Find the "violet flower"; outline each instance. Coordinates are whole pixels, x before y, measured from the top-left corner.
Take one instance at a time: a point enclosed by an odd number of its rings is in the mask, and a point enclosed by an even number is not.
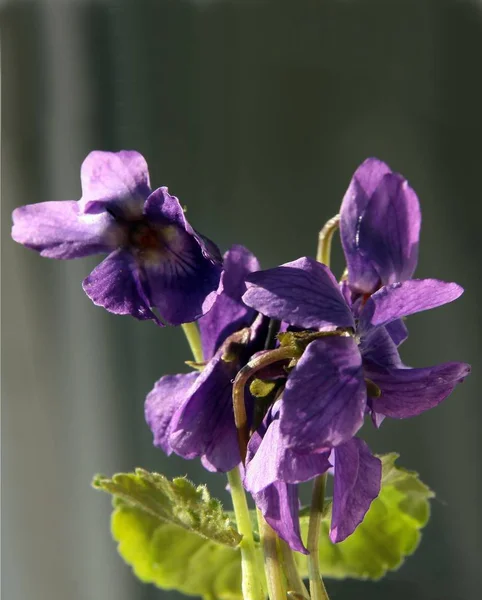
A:
[[[417,264],[421,219],[420,205],[416,194],[404,177],[397,173],[393,173],[387,164],[375,158],[369,158],[360,165],[355,172],[343,199],[340,212],[340,235],[347,266],[347,280],[343,284],[348,286],[347,300],[355,305],[361,298],[362,302],[370,295],[382,286],[407,280],[412,277]],[[392,322],[386,327],[397,346],[406,339],[408,334],[403,320],[398,319]]]
[[[187,221],[177,198],[169,194],[166,186],[151,191],[146,160],[135,151],[108,152],[94,151],[87,156],[81,167],[82,198],[78,201],[54,201],[24,206],[14,210],[12,235],[13,239],[49,258],[72,259],[99,253],[110,253],[83,282],[83,288],[93,302],[116,314],[127,314],[142,320],[151,319],[163,325],[151,308],[157,308],[163,321],[175,325],[195,320],[207,313],[215,302],[222,268],[219,252],[214,244],[193,230]]]
[[[154,435],[154,445],[161,448],[168,454],[174,452],[186,458],[202,457],[205,468],[225,472],[230,470],[240,463],[240,456],[232,405],[232,380],[253,353],[261,349],[265,333],[264,320],[258,318],[254,324],[256,312],[241,301],[242,296],[246,289],[244,281],[246,276],[259,268],[258,260],[243,246],[233,246],[225,255],[222,279],[223,291],[218,297],[211,311],[198,321],[206,364],[201,372],[163,376],[146,398],[145,409],[146,420]]]
[[[421,217],[419,201],[415,193],[404,178],[397,173],[393,173],[387,164],[375,158],[369,158],[362,163],[355,172],[342,202],[340,214],[340,233],[348,270],[348,282],[352,291],[361,294],[373,294],[380,286],[408,280],[412,277],[417,264]]]
[[[356,321],[338,286],[334,277],[327,267],[310,258],[302,258],[276,268],[251,274],[247,279],[247,291],[243,297],[244,302],[266,316],[282,320],[295,327],[312,330],[343,330],[344,334],[316,339],[309,344],[287,381],[284,397],[286,419],[280,426],[281,433],[289,437],[291,447],[331,448],[350,439],[362,425],[367,403],[367,378],[375,383],[381,391],[380,397],[373,401],[376,411],[397,418],[405,418],[417,415],[439,404],[469,372],[469,366],[464,363],[452,362],[423,369],[411,369],[401,364],[397,349],[384,327],[396,319],[443,305],[458,298],[464,291],[459,285],[431,279],[411,280],[385,286],[370,296],[360,311]]]
[[[243,297],[244,302],[268,317],[278,319],[303,330],[325,331],[325,335],[310,342],[288,377],[279,408],[278,423],[256,448],[255,458],[247,464],[246,485],[251,492],[257,493],[265,481],[292,483],[309,479],[327,470],[316,462],[335,449],[335,459],[346,444],[353,445],[353,437],[362,426],[366,412],[397,418],[405,418],[417,415],[439,404],[469,374],[470,368],[466,363],[451,362],[423,369],[411,369],[402,364],[395,344],[385,327],[397,319],[453,301],[463,293],[461,286],[432,279],[414,280],[386,285],[369,297],[364,305],[359,305],[355,318],[334,277],[327,267],[309,258],[302,258],[276,268],[251,274],[247,278],[247,291]],[[372,478],[350,492],[338,492],[342,496],[349,494],[342,504],[368,508],[379,481],[375,481],[374,465],[367,469]],[[360,520],[337,508],[332,537],[335,542],[345,538]],[[350,490],[346,482],[337,489]],[[266,479],[268,463],[273,471]],[[266,505],[260,505],[261,510],[268,511]],[[368,451],[364,445],[364,457]]]

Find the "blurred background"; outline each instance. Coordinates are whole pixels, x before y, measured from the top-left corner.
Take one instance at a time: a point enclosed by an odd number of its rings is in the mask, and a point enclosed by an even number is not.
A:
[[[234,242],[246,244],[267,268],[315,252],[318,229],[336,213],[353,171],[367,156],[379,156],[408,178],[421,199],[424,220],[418,276],[458,281],[468,290],[457,303],[410,318],[411,336],[401,352],[406,363],[419,367],[447,360],[471,361],[475,373],[438,409],[407,422],[386,421],[378,433],[367,426],[363,434],[374,452],[399,451],[403,466],[416,470],[437,493],[432,516],[417,553],[380,583],[327,581],[332,599],[476,600],[482,585],[481,451],[480,297],[482,128],[482,4],[450,0],[253,0],[17,1],[1,2],[3,92],[2,205],[2,503],[3,597],[7,600],[149,600],[181,596],[139,584],[117,554],[109,533],[110,498],[88,487],[94,472],[107,474],[140,466],[172,475],[187,474],[198,484],[207,480],[212,491],[228,503],[222,476],[206,475],[198,462],[166,457],[151,446],[151,436],[143,417],[143,398],[161,375],[182,370],[189,353],[181,332],[112,315],[91,304],[80,285],[99,258],[62,262],[46,260],[9,240],[11,210],[19,204],[80,197],[79,165],[90,150],[138,149],[147,158],[154,187],[165,185],[188,206],[190,222],[225,249]]]

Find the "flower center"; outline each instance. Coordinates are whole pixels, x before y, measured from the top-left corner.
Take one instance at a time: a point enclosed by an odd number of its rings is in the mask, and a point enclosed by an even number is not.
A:
[[[129,224],[129,241],[131,245],[140,250],[150,250],[159,249],[163,244],[163,240],[160,232],[155,229],[144,221],[137,221]]]

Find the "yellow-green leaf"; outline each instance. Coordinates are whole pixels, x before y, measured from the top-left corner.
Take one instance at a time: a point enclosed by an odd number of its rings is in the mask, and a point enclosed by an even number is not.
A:
[[[185,478],[179,477],[171,481],[164,476],[156,473],[150,473],[142,469],[136,469],[135,473],[119,473],[110,478],[99,476],[94,477],[93,486],[123,500],[126,504],[138,508],[153,517],[195,533],[202,537],[233,548],[239,544],[241,537],[232,526],[219,501],[210,497],[208,490],[205,486],[195,486]]]
[[[153,584],[164,589],[174,589],[187,595],[201,596],[207,600],[242,600],[240,551],[206,539],[192,532],[175,525],[162,521],[137,507],[130,506],[121,500],[116,502],[111,522],[112,536],[117,541],[120,555],[132,568],[136,576],[143,582]]]

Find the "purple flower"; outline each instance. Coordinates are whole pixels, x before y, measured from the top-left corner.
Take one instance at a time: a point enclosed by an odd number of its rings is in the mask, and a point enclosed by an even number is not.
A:
[[[154,444],[169,454],[173,451],[186,458],[202,457],[203,463],[209,470],[228,471],[241,462],[232,405],[232,380],[253,353],[261,349],[265,333],[264,320],[256,318],[256,312],[241,301],[242,296],[246,289],[244,281],[246,276],[259,268],[258,260],[243,246],[234,246],[225,254],[222,280],[223,290],[209,313],[199,320],[200,333],[207,364],[200,373],[163,376],[146,398],[145,411],[146,420],[154,435]]]
[[[385,286],[373,294],[361,308],[356,321],[333,276],[327,267],[309,258],[302,258],[276,268],[251,274],[247,279],[247,291],[243,298],[244,302],[269,317],[282,320],[293,326],[304,329],[333,330],[338,328],[337,335],[316,339],[310,343],[288,378],[283,399],[285,420],[281,419],[280,430],[287,438],[287,445],[306,448],[329,449],[349,440],[362,425],[367,406],[367,378],[380,387],[381,395],[372,403],[376,412],[398,418],[405,418],[416,415],[440,403],[469,372],[469,365],[454,362],[424,369],[411,369],[402,365],[395,345],[385,327],[397,319],[453,301],[463,293],[462,288],[456,284],[431,279],[406,281]],[[403,400],[409,389],[412,396]]]
[[[419,201],[415,193],[404,178],[397,173],[393,173],[388,165],[376,158],[369,158],[362,163],[355,172],[343,200],[340,213],[340,233],[348,270],[348,283],[352,292],[360,294],[373,294],[380,286],[408,280],[412,277],[417,263],[421,216]]]
[[[306,553],[300,534],[299,521],[299,505],[297,484],[311,479],[326,472],[334,465],[334,491],[330,537],[334,543],[342,541],[352,533],[363,519],[372,501],[379,495],[381,477],[381,461],[371,454],[366,444],[358,438],[354,438],[336,447],[332,452],[328,451],[319,453],[301,453],[293,449],[285,449],[280,431],[280,413],[283,409],[283,401],[278,401],[272,408],[262,425],[251,438],[248,447],[246,466],[245,486],[251,493],[257,505],[272,528],[295,550]]]
[[[196,320],[210,310],[216,299],[222,267],[219,252],[215,245],[192,229],[187,221],[177,198],[169,194],[166,186],[151,191],[146,161],[138,152],[122,151],[117,153],[94,151],[87,156],[81,167],[82,198],[78,201],[54,201],[20,207],[14,210],[12,236],[14,240],[39,252],[42,256],[59,259],[72,259],[99,253],[110,253],[83,282],[83,288],[93,302],[116,314],[128,314],[142,320],[151,319],[160,325],[163,324],[151,309],[158,308],[162,321],[175,325]]]
[[[255,459],[248,462],[246,472],[247,488],[257,494],[266,483],[283,482],[289,484],[312,478],[326,471],[322,457],[328,457],[333,448],[339,471],[349,473],[350,460],[342,458],[345,447],[353,453],[353,437],[362,426],[366,412],[371,411],[376,424],[384,417],[405,418],[417,415],[439,404],[469,373],[470,367],[464,363],[452,362],[423,369],[411,369],[401,363],[397,348],[386,327],[397,319],[453,301],[463,293],[461,286],[432,279],[414,280],[386,285],[371,295],[364,304],[357,305],[356,319],[328,267],[308,258],[302,258],[276,268],[251,274],[247,278],[247,291],[243,297],[245,303],[267,316],[278,319],[303,330],[323,331],[324,335],[310,341],[287,379],[275,427],[271,425],[255,453]],[[335,497],[339,508],[333,510],[332,538],[337,541],[345,538],[362,519],[361,512],[368,510],[370,494],[379,486],[374,465],[368,457],[368,450],[359,440],[356,444],[367,466],[367,476],[360,488],[349,493],[364,495],[364,500],[350,497],[346,482],[335,485]],[[265,502],[259,508],[270,514]]]
[[[356,309],[357,302],[364,302],[368,296],[384,285],[406,281],[412,277],[417,264],[421,217],[420,205],[416,194],[405,179],[399,173],[393,173],[387,164],[375,158],[369,158],[362,163],[355,172],[342,202],[340,213],[340,235],[347,265],[348,278],[343,285],[348,287],[346,298]],[[403,320],[394,320],[386,328],[397,346],[407,338],[408,333]]]

